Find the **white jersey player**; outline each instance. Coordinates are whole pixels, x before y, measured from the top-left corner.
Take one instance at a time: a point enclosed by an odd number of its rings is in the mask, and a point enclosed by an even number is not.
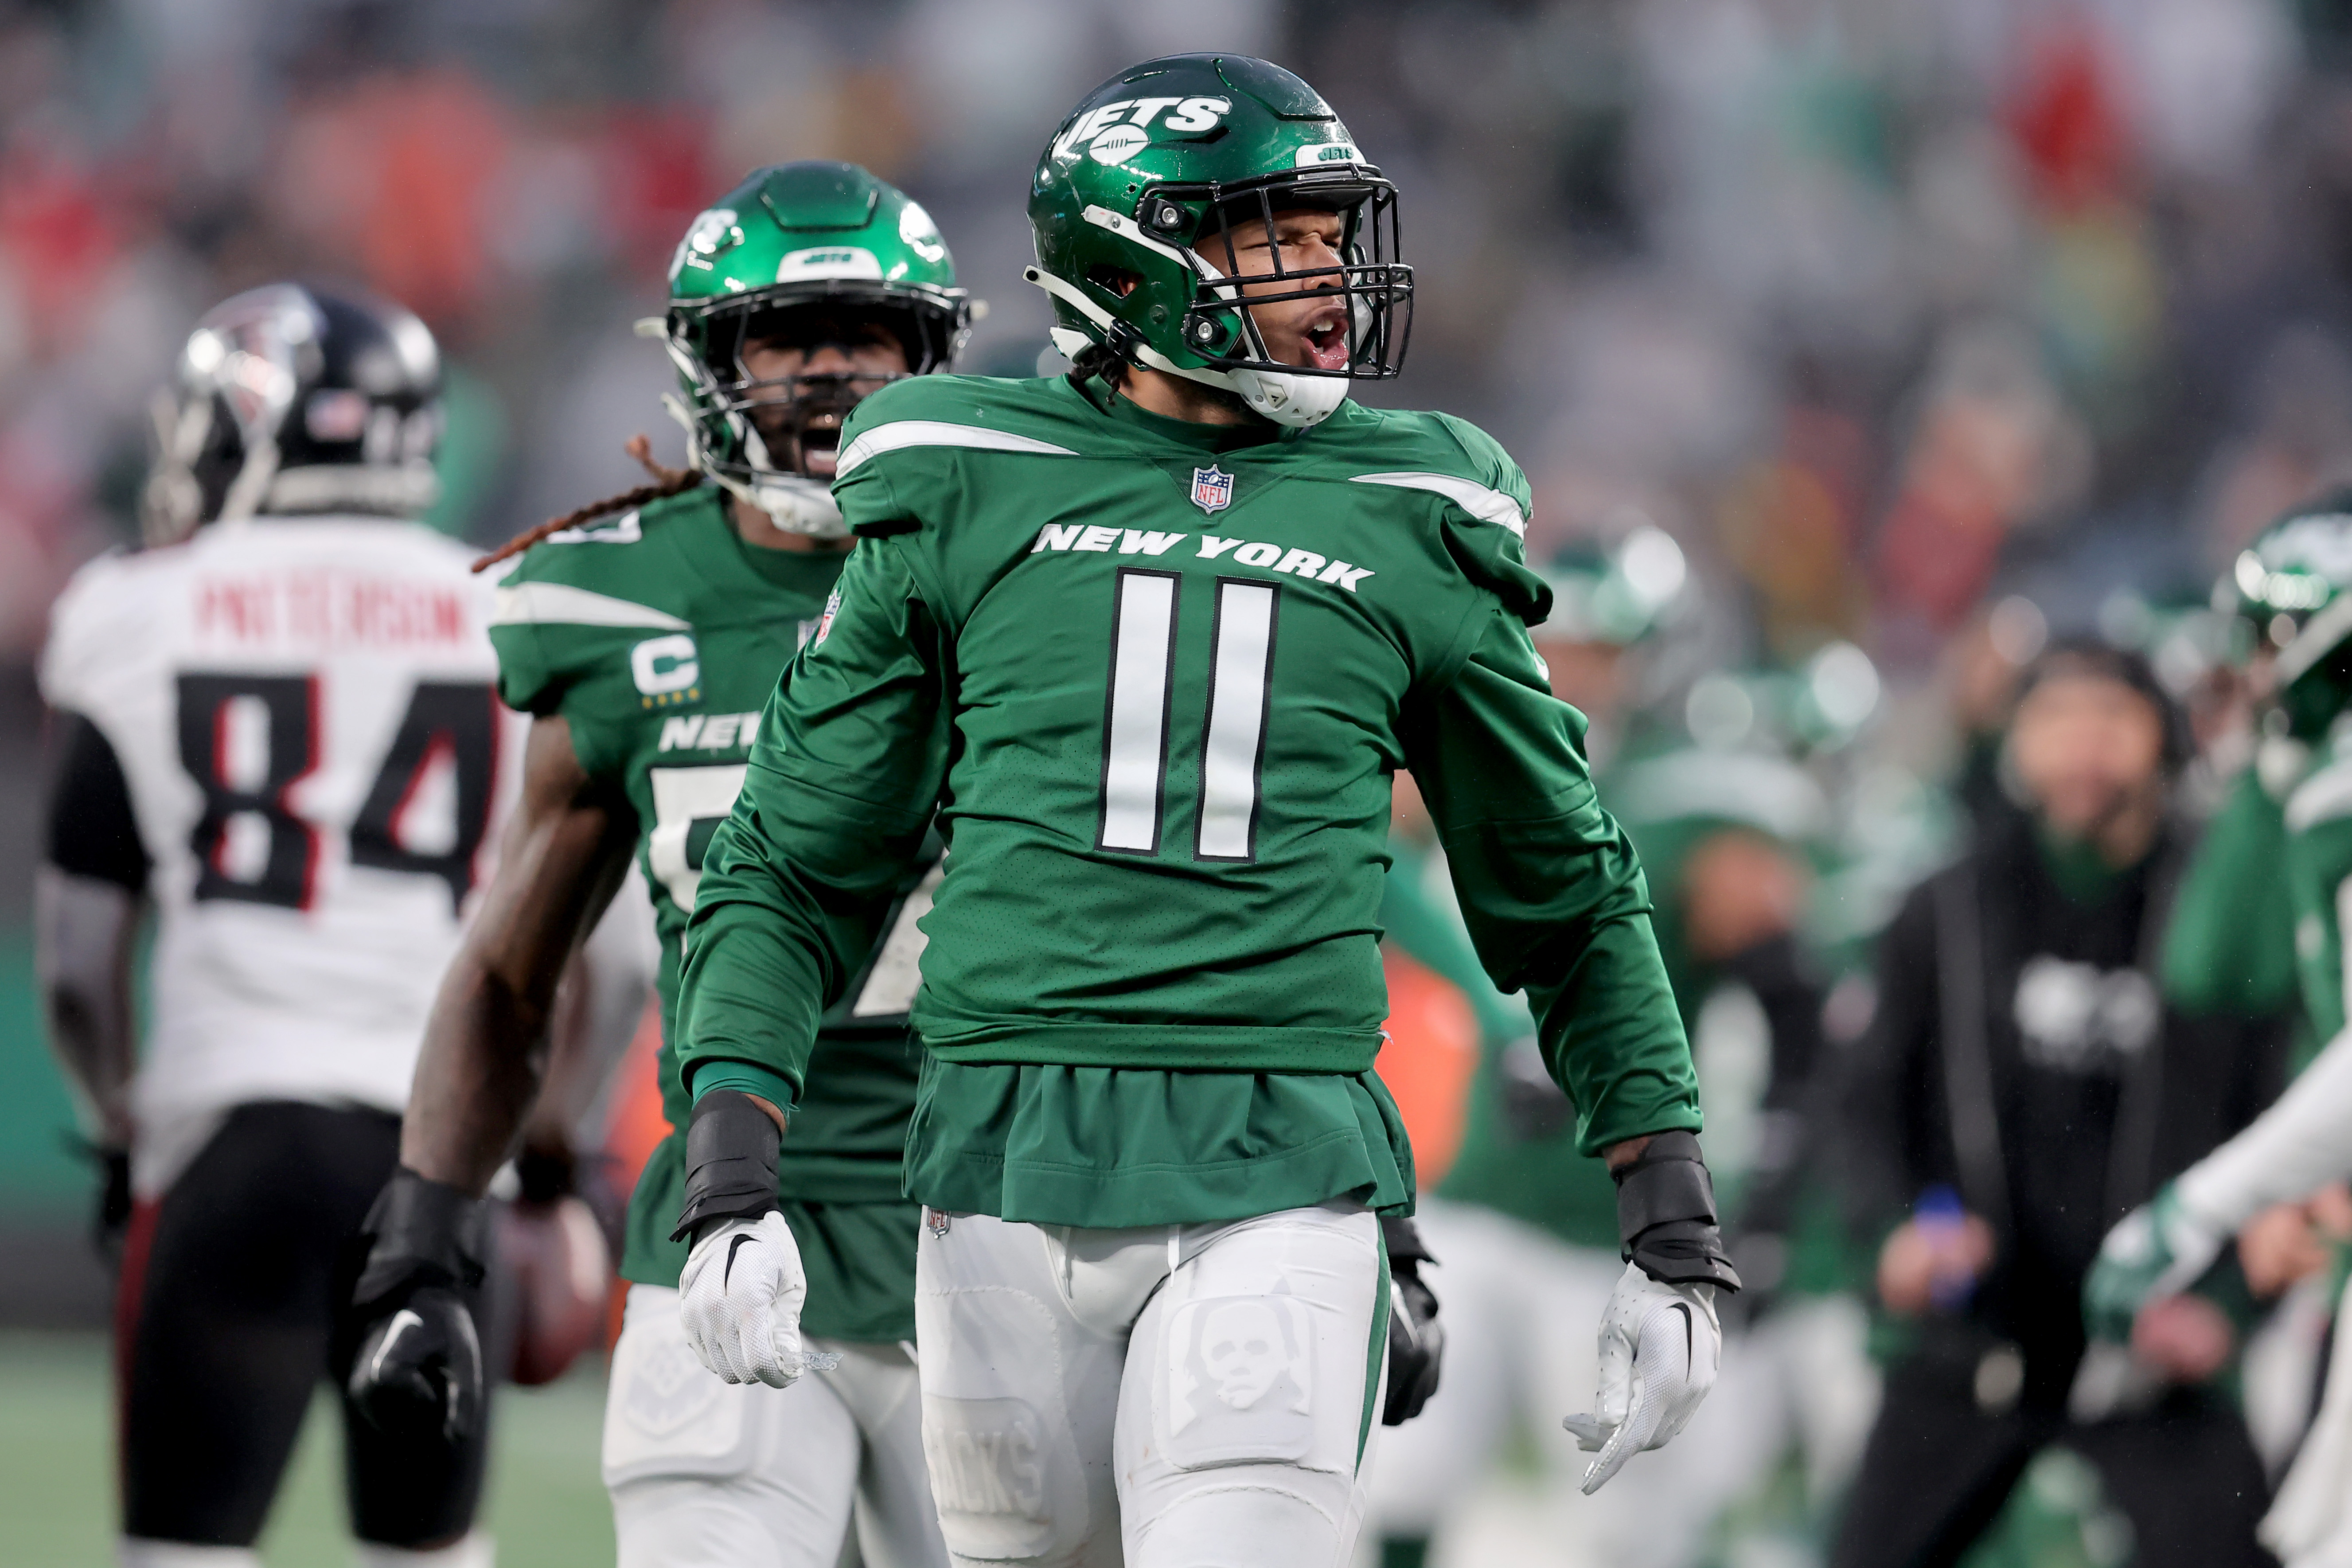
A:
[[[436,493],[431,459],[440,431],[438,352],[424,323],[398,307],[285,284],[240,294],[206,315],[184,351],[176,395],[158,399],[159,458],[146,495],[150,548],[90,563],[58,603],[40,678],[63,744],[38,900],[51,1034],[101,1147],[127,1151],[134,1195],[121,1279],[125,1563],[247,1563],[314,1387],[350,1357],[336,1331],[337,1270],[395,1160],[398,1123],[436,981],[456,946],[510,789],[521,721],[495,700],[489,585],[468,574],[468,552],[415,520]],[[471,1534],[483,1447],[392,1436],[346,1417],[354,1523],[368,1563],[487,1562],[487,1542]],[[142,905],[153,908],[152,1025],[134,1076],[125,975]]]

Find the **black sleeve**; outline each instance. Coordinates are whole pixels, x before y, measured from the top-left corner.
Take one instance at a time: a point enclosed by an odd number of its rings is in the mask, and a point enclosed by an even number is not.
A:
[[[1924,1185],[1950,1180],[1948,1135],[1939,1136],[1940,1098],[1931,1079],[1938,1045],[1938,1010],[1933,907],[1926,887],[1916,889],[1881,938],[1875,965],[1875,1005],[1870,1025],[1846,1056],[1840,1103],[1843,1130],[1843,1186],[1855,1238],[1874,1252],[1885,1232],[1907,1214]]]
[[[57,768],[52,778],[45,827],[45,857],[47,862],[68,873],[117,884],[134,892],[144,892],[152,865],[140,836],[125,776],[112,746],[91,721],[79,713],[60,710]]]

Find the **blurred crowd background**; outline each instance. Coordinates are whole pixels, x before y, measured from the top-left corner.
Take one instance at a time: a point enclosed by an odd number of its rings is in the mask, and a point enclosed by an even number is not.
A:
[[[812,156],[863,162],[927,205],[987,312],[964,368],[1019,375],[1046,363],[1045,298],[1023,284],[1027,173],[1065,108],[1114,68],[1154,54],[1208,47],[1269,56],[1313,81],[1403,192],[1405,252],[1420,279],[1406,378],[1370,397],[1460,413],[1499,436],[1534,481],[1530,558],[1553,566],[1600,643],[1638,651],[1596,670],[1597,745],[1768,755],[1804,783],[1748,796],[1804,875],[1773,889],[1833,979],[1864,977],[1869,939],[1999,787],[1991,755],[2011,677],[2052,636],[2085,631],[2142,650],[2203,725],[2206,795],[2243,759],[2220,687],[2227,623],[2204,609],[2216,577],[2262,526],[2352,462],[2352,8],[2325,0],[56,0],[0,5],[0,1319],[87,1319],[103,1289],[79,1242],[87,1188],[66,1100],[38,1041],[28,925],[44,738],[31,673],[51,598],[82,560],[132,540],[153,395],[195,316],[231,292],[285,275],[357,281],[412,306],[438,333],[450,367],[441,527],[486,544],[638,479],[621,444],[642,430],[667,461],[684,448],[657,404],[670,372],[629,324],[659,310],[668,254],[694,214],[753,164]],[[1459,1123],[1439,1069],[1421,1108],[1440,1167]],[[1710,1114],[1710,1151],[1738,1176],[1737,1105]]]

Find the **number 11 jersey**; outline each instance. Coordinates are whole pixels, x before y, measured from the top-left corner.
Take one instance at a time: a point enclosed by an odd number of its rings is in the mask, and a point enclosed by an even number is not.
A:
[[[778,1072],[796,1089],[814,1007],[844,964],[818,952],[830,914],[869,899],[866,866],[909,845],[934,805],[950,853],[931,912],[913,1022],[931,1057],[909,1146],[908,1191],[936,1207],[1098,1226],[1227,1217],[1352,1194],[1384,1205],[1409,1203],[1411,1163],[1370,1069],[1387,1009],[1378,926],[1393,771],[1409,767],[1433,804],[1481,956],[1506,989],[1529,988],[1549,1047],[1582,1110],[1587,1147],[1697,1122],[1688,1056],[1647,923],[1647,895],[1631,849],[1597,801],[1581,752],[1582,719],[1551,696],[1525,627],[1548,597],[1521,554],[1529,493],[1517,465],[1484,433],[1448,416],[1343,407],[1311,431],[1181,424],[1066,381],[938,376],[890,385],[863,404],[845,429],[835,494],[861,538],[829,612],[762,721],[741,799],[716,841],[691,933],[682,1032],[690,1072],[719,1059]]]
[[[495,699],[490,584],[468,574],[469,551],[419,522],[362,517],[287,517],[210,525],[177,546],[103,557],[83,567],[57,603],[39,678],[49,705],[89,721],[114,753],[128,794],[157,915],[149,1040],[133,1092],[135,1177],[142,1192],[165,1186],[230,1107],[266,1099],[404,1109],[426,1014],[491,855],[518,781],[521,721]]]

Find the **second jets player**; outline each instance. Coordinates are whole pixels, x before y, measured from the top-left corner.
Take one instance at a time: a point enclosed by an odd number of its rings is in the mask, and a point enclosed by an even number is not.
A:
[[[656,904],[666,1042],[660,1067],[667,1114],[682,1130],[688,1111],[672,1054],[680,944],[711,833],[731,807],[776,675],[817,626],[848,550],[848,531],[828,492],[843,419],[862,397],[890,382],[947,367],[967,334],[971,310],[946,247],[923,208],[859,167],[808,162],[758,170],[698,219],[674,257],[666,335],[687,397],[692,467],[517,541],[528,552],[501,586],[493,630],[504,700],[533,715],[520,816],[483,916],[444,984],[429,1032],[363,1302],[379,1316],[462,1267],[462,1237],[537,1085],[533,1054],[563,962],[636,855]],[[925,894],[919,860],[895,862],[878,944],[861,950],[819,1035],[817,1086],[797,1109],[792,1157],[763,1177],[818,1285],[807,1322],[838,1363],[790,1393],[728,1387],[698,1366],[680,1330],[677,1284],[687,1249],[669,1239],[687,1155],[677,1132],[656,1146],[633,1195],[622,1274],[632,1282],[613,1365],[603,1454],[623,1566],[738,1562],[831,1568],[851,1527],[873,1568],[912,1568],[943,1560],[919,1442],[911,1342],[916,1207],[900,1197],[900,1154],[916,1079],[906,1016]],[[382,1363],[383,1397],[435,1403],[446,1373],[428,1361],[404,1363],[396,1342]]]
[[[958,1560],[1058,1564],[1344,1562],[1360,1519],[1391,1300],[1377,1216],[1412,1205],[1412,1153],[1372,1065],[1386,1003],[1376,942],[1392,771],[1409,766],[1431,805],[1474,938],[1499,985],[1529,992],[1549,1066],[1576,1099],[1585,1146],[1616,1168],[1626,1268],[1607,1310],[1591,1487],[1681,1428],[1713,1380],[1719,1346],[1712,1292],[1730,1286],[1699,1151],[1693,1077],[1633,853],[1594,798],[1575,711],[1550,697],[1528,637],[1549,595],[1522,558],[1527,483],[1489,437],[1444,415],[1380,413],[1346,401],[1352,378],[1392,375],[1402,354],[1412,276],[1396,258],[1395,194],[1310,86],[1261,59],[1184,55],[1141,64],[1088,95],[1055,135],[1031,185],[1037,282],[1054,296],[1069,378],[899,384],[870,398],[846,425],[835,493],[860,540],[823,626],[762,718],[743,790],[705,862],[680,1007],[680,1062],[695,1102],[687,1157],[685,1324],[703,1359],[731,1380],[788,1382],[801,1365],[798,1310],[822,1298],[766,1176],[825,1076],[810,1053],[936,811],[952,856],[930,914],[914,1021],[929,1052],[908,1150],[908,1189],[926,1204],[917,1292],[926,1439],[947,1544]]]

